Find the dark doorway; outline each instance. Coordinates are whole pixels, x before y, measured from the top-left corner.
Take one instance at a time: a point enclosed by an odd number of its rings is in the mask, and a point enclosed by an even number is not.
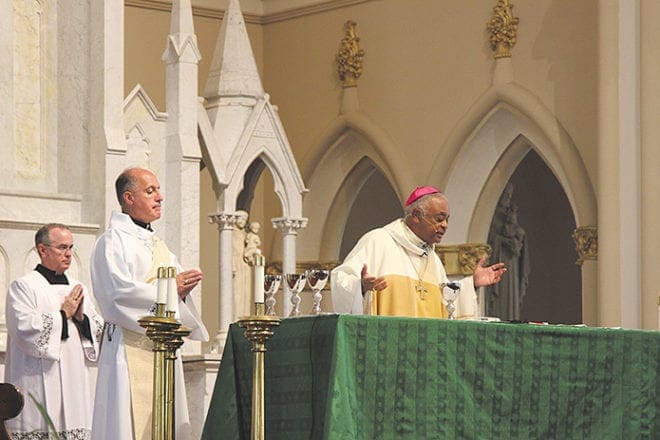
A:
[[[375,169],[360,190],[349,212],[346,222],[346,228],[343,233],[339,256],[341,262],[354,246],[362,235],[372,229],[382,226],[403,215],[402,206],[395,192],[386,178],[379,170]]]

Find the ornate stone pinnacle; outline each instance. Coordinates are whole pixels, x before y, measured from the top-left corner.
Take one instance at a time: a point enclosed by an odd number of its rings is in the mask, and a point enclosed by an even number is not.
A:
[[[362,64],[365,52],[358,45],[360,38],[356,36],[355,28],[357,23],[350,20],[344,24],[344,36],[341,41],[341,46],[336,57],[337,63],[337,69],[339,76],[344,88],[351,87],[355,87],[357,79],[362,75]]]
[[[515,45],[517,37],[517,26],[519,22],[519,18],[513,16],[512,12],[513,6],[509,4],[508,0],[498,0],[496,5],[493,9],[493,14],[490,20],[487,24],[487,29],[490,34],[489,39],[491,48],[494,52],[494,58],[511,57],[510,49]]]
[[[572,235],[579,257],[575,264],[582,265],[585,260],[597,260],[598,252],[598,241],[597,226],[583,226],[575,229]]]

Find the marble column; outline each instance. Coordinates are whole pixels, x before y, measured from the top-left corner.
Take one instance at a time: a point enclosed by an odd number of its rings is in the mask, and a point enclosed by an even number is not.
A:
[[[197,112],[198,104],[197,89],[198,63],[201,57],[196,42],[190,0],[174,0],[172,4],[170,29],[162,59],[166,65],[166,106],[167,110],[165,155],[166,169],[164,178],[168,209],[165,213],[166,231],[166,241],[179,259],[184,269],[199,267],[199,195],[200,191],[199,178],[199,164],[201,160],[201,151],[197,134]],[[201,353],[201,344],[197,341],[186,341],[182,349],[186,353]],[[201,311],[201,289],[198,287],[191,292],[191,299]]]
[[[219,212],[209,216],[210,221],[218,225],[219,235],[219,312],[218,310],[219,321],[218,332],[213,343],[212,350],[222,354],[227,336],[229,326],[232,322],[233,318],[233,290],[232,267],[232,242],[233,230],[240,215],[223,213]]]
[[[296,219],[284,218],[277,218],[271,220],[273,227],[280,230],[282,235],[282,274],[292,273],[296,273],[296,238],[299,229],[306,227],[307,223],[307,218]],[[282,303],[283,307],[283,311],[282,316],[288,316],[292,309],[291,298],[291,291],[283,279],[283,299]]]
[[[89,183],[84,191],[83,218],[105,225],[112,210],[117,209],[117,201],[113,185],[106,183],[114,180],[125,167],[125,158],[127,149],[123,123],[124,76],[124,0],[108,0],[100,2],[91,2],[91,51],[92,55],[90,63],[90,154]]]

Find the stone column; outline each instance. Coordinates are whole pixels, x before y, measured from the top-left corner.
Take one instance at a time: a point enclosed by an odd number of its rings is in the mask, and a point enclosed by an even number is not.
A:
[[[172,4],[170,30],[162,59],[166,65],[166,104],[167,112],[165,158],[165,190],[168,208],[165,213],[166,232],[166,241],[179,259],[184,269],[199,267],[199,195],[200,191],[199,178],[199,165],[201,158],[201,151],[197,135],[197,109],[198,105],[197,88],[198,63],[200,58],[193,26],[192,9],[189,0],[174,0]],[[201,352],[201,344],[196,341],[186,341],[182,349],[186,353]],[[201,290],[198,286],[191,294],[191,299],[201,311]]]
[[[637,328],[641,327],[641,226],[640,137],[639,86],[640,82],[639,23],[639,2],[612,1],[599,2],[599,27],[613,32],[600,32],[599,63],[600,68],[599,97],[598,221],[600,257],[598,263],[598,325]]]
[[[218,213],[209,215],[209,220],[218,225],[219,235],[219,315],[219,324],[218,331],[213,344],[213,349],[222,354],[227,336],[229,326],[233,319],[233,297],[232,262],[232,238],[234,227],[239,216],[234,214]]]
[[[271,220],[273,227],[281,230],[282,238],[282,270],[283,280],[282,285],[283,297],[283,311],[282,316],[288,316],[292,308],[291,300],[291,293],[283,276],[288,273],[296,273],[296,238],[299,229],[306,227],[307,223],[307,218],[296,219],[284,218],[276,218]]]
[[[657,147],[657,141],[660,137],[660,127],[657,123],[657,116],[660,112],[660,83],[656,73],[660,71],[660,58],[656,55],[660,49],[660,28],[656,25],[660,15],[660,2],[640,2],[641,78],[640,88],[641,134],[641,174],[642,188],[641,203],[643,207],[641,232],[642,242],[642,328],[647,329],[660,329],[660,270],[660,255],[657,250],[657,246],[660,241],[660,229],[657,225],[660,214],[660,184],[660,151]]]
[[[124,0],[108,0],[100,2],[91,2],[91,41],[90,82],[90,141],[88,186],[84,189],[83,219],[105,225],[112,210],[117,208],[118,203],[114,191],[114,185],[110,184],[125,167],[126,144],[123,121],[124,79]]]

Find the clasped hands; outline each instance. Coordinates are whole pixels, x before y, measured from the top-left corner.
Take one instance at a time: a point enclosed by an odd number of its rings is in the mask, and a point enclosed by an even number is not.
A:
[[[199,284],[203,277],[203,273],[196,269],[190,269],[180,273],[176,275],[177,292],[181,300],[185,300],[186,296]]]
[[[84,309],[83,305],[84,295],[83,288],[81,284],[76,284],[73,288],[69,294],[65,296],[64,300],[62,304],[61,309],[65,314],[67,319],[72,317],[79,321],[84,321]]]

